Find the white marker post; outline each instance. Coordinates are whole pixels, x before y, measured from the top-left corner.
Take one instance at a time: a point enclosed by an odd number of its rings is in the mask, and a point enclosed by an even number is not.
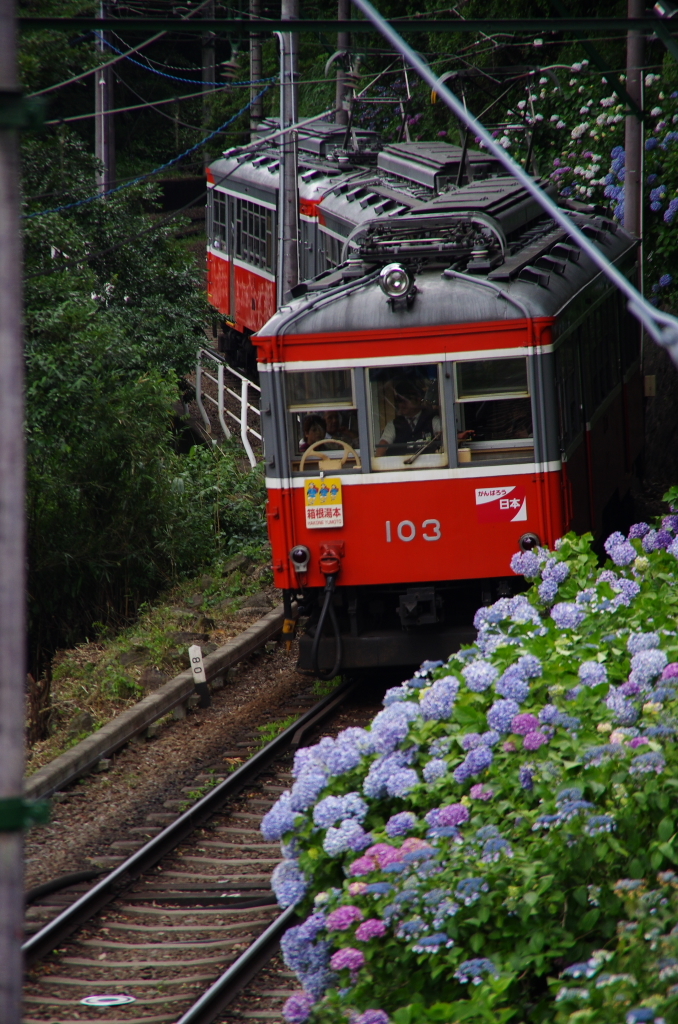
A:
[[[195,691],[200,697],[199,707],[204,708],[211,706],[211,698],[203,662],[202,651],[200,645],[196,644],[189,647],[189,655],[190,667],[193,675],[195,686]]]

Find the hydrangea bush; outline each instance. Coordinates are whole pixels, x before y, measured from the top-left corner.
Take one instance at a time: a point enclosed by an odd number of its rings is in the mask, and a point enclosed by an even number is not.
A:
[[[369,729],[352,728],[295,754],[294,784],[263,819],[262,832],[267,840],[281,840],[284,858],[271,882],[282,907],[296,905],[303,920],[281,940],[285,962],[297,973],[303,990],[287,1002],[286,1019],[293,1024],[307,1020],[367,1024],[408,1023],[420,1020],[493,1020],[576,1016],[569,996],[554,998],[546,981],[573,964],[587,962],[600,948],[614,951],[627,892],[618,880],[647,887],[678,861],[673,809],[678,782],[678,621],[678,515],[671,514],[655,527],[637,523],[626,536],[616,533],[606,540],[607,564],[600,568],[589,537],[565,536],[555,547],[514,555],[512,568],[533,583],[527,594],[500,600],[476,614],[477,641],[443,662],[424,663],[414,677],[389,690]],[[607,1021],[602,1001],[598,1021]]]

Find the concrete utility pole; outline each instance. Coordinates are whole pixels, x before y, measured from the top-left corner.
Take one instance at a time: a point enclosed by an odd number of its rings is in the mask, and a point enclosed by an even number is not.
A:
[[[346,75],[340,59],[337,63],[335,105],[335,123],[339,125],[348,125],[349,112],[343,107],[346,94]],[[351,13],[351,0],[338,0],[337,20],[349,20]],[[340,31],[337,35],[337,51],[348,51],[350,44],[350,33]]]
[[[625,131],[625,182],[624,227],[638,238],[642,235],[642,207],[643,185],[642,179],[643,159],[643,124],[635,114],[631,113],[626,116]],[[627,73],[626,90],[641,110],[643,105],[643,81],[644,41],[642,31],[630,30],[627,37]],[[628,18],[639,18],[645,16],[645,0],[628,0]]]
[[[281,250],[279,254],[280,280],[278,302],[282,302],[287,292],[299,283],[299,231],[297,163],[297,132],[290,132],[281,138],[280,145],[281,155],[279,213],[281,220],[279,236]],[[286,127],[298,121],[298,34],[280,32],[281,57],[281,127]],[[281,19],[297,20],[299,16],[299,0],[281,0]]]
[[[17,131],[0,127],[0,1019],[3,1024],[20,1024],[22,979],[21,939],[23,926],[23,833],[11,830],[11,811],[22,798],[24,766],[24,699],[26,627],[25,616],[25,494],[23,429],[22,270],[19,212],[19,171]],[[0,0],[0,93],[19,92],[16,58],[16,30],[14,0]],[[0,114],[8,99],[0,97]]]
[[[102,193],[115,186],[116,169],[115,162],[115,145],[114,116],[108,112],[114,108],[113,85],[113,66],[102,69],[94,75],[95,89],[95,155],[102,165],[96,174],[97,186]],[[101,0],[99,17],[103,22],[108,16],[109,0]],[[109,54],[102,38],[97,38],[96,48],[102,53]]]
[[[263,70],[262,47],[262,38],[260,33],[250,33],[250,81],[257,82],[262,78]],[[250,99],[252,103],[250,110],[250,120],[251,140],[255,141],[258,134],[257,130],[260,123],[263,119],[263,97],[256,98],[262,87],[253,84],[250,88]],[[251,18],[261,18],[261,0],[250,0],[249,12]]]

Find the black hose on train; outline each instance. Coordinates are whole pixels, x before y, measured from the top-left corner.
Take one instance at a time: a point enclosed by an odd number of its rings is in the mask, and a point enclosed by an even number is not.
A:
[[[337,574],[329,574],[326,578],[323,603],[314,636],[311,651],[311,665],[318,678],[324,680],[332,680],[339,672],[343,654],[343,649],[339,625],[332,600],[334,594]],[[323,672],[318,667],[320,642],[328,612],[335,636],[336,652],[335,662],[331,669]]]

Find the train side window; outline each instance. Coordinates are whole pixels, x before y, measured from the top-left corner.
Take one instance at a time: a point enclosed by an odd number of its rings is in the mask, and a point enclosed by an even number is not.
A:
[[[555,374],[558,404],[560,442],[561,450],[566,453],[574,441],[580,436],[583,429],[583,414],[579,357],[579,328],[560,345],[555,354]]]
[[[235,207],[235,256],[256,267],[274,272],[275,250],[273,211],[256,203],[238,198]]]
[[[440,398],[439,367],[433,364],[419,366],[382,367],[368,371],[372,430],[372,470],[422,469],[448,466],[448,459]]]
[[[211,225],[212,223],[211,241],[213,246],[218,249],[225,248],[226,236],[226,194],[213,188],[209,190],[208,195],[211,201],[212,212]]]
[[[456,395],[458,415],[459,461],[460,468],[469,463],[532,462],[534,457],[531,401],[526,358],[514,358],[460,361],[456,363],[455,372]]]
[[[287,401],[290,429],[292,470],[299,471],[304,454],[314,443],[323,442],[305,459],[304,472],[317,473],[319,461],[330,459],[340,468],[340,462],[346,457],[344,468],[349,470],[357,468],[356,455],[360,457],[360,442],[357,409],[355,403],[352,370],[341,370],[293,372],[286,373]]]

